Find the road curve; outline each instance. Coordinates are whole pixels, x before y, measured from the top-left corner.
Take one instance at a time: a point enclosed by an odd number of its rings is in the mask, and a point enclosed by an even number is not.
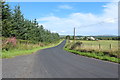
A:
[[[63,49],[64,44],[65,46],[65,42],[64,40],[61,44],[55,47],[50,48],[41,50],[36,52],[36,53],[30,55],[20,56],[14,58],[8,59],[3,59],[2,62],[2,69],[3,73],[2,74],[3,78],[117,78],[118,76],[118,64],[113,63],[100,60],[96,60],[96,59],[89,58],[82,56],[73,54],[64,50]]]

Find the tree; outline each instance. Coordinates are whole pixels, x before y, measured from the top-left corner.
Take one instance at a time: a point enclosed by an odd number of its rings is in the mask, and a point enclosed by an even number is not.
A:
[[[52,33],[48,30],[44,29],[43,25],[39,25],[36,19],[32,20],[34,21],[26,19],[25,19],[20,9],[20,8],[19,4],[17,7],[16,5],[14,10],[11,10],[8,4],[4,3],[2,3],[2,10],[3,18],[2,16],[3,29],[2,36],[6,37],[10,37],[12,34],[16,34],[15,35],[18,39],[29,40],[33,41],[34,42],[53,42],[58,40],[59,38],[59,34],[57,33]]]
[[[9,5],[7,4],[4,3],[6,2],[2,2],[2,6],[1,4],[2,8],[2,36],[6,37],[10,37],[11,33],[11,30],[13,25],[12,24],[12,13]]]
[[[70,36],[68,35],[67,34],[66,39],[70,39]]]
[[[24,28],[23,29],[24,23],[24,18],[21,12],[19,4],[18,6],[15,6],[13,17],[14,21],[13,25],[14,23],[13,29],[14,29],[13,33],[16,34],[16,37],[22,39],[23,32]],[[18,33],[19,33],[19,34],[18,35]]]

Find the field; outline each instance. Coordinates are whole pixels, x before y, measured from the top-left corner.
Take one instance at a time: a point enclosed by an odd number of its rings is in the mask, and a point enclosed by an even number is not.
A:
[[[118,51],[118,41],[114,41],[115,40],[85,41],[85,40],[84,41],[83,40],[77,40],[75,42],[81,42],[84,43],[82,44],[82,47],[80,47],[80,48],[82,48],[82,49],[90,49],[90,50],[101,50],[101,51]],[[70,40],[70,44],[73,44],[74,43],[74,41]],[[110,45],[111,45],[111,46]],[[78,47],[79,48],[79,47]]]
[[[102,56],[107,56],[116,58],[120,58],[119,54],[120,54],[118,50],[118,41],[116,40],[117,41],[113,40],[104,40],[94,41],[80,40],[72,41],[74,40],[71,40],[67,41],[67,42],[65,47],[67,51],[68,49],[70,51],[71,50],[73,52],[77,51],[79,54],[79,52],[83,52],[85,54],[83,55],[88,55],[89,56],[93,55],[96,56],[94,55],[101,56],[102,59],[104,57]],[[91,54],[88,54],[89,53]]]
[[[118,41],[106,40],[102,40],[100,41],[81,41],[79,42],[83,42],[84,46],[83,45],[83,49],[91,49],[105,51],[111,51],[109,50],[114,51],[118,51]]]

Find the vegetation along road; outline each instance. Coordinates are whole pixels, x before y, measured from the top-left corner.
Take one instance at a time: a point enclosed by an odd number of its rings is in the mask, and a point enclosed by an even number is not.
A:
[[[14,58],[8,59],[3,59],[3,78],[117,78],[118,76],[118,64],[116,63],[109,62],[95,59],[89,58],[82,56],[73,54],[64,50],[63,51],[64,44],[65,46],[65,41],[62,42],[62,43],[55,47],[50,48],[41,50],[35,53],[35,54],[20,56]]]

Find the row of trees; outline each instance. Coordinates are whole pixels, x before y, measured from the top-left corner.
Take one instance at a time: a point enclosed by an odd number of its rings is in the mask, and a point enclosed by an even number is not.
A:
[[[117,36],[93,36],[95,39],[100,40],[120,40],[120,36],[116,37]],[[81,40],[87,40],[87,37],[91,37],[89,36],[76,36],[76,39]],[[74,36],[67,35],[66,38],[66,39],[70,39],[73,40],[74,38]],[[88,40],[89,40],[89,39],[88,38]]]
[[[39,25],[37,21],[35,20],[37,19],[31,20],[25,19],[22,13],[21,14],[20,6],[15,6],[15,9],[14,10],[10,9],[10,7],[7,3],[3,2],[2,1],[0,7],[2,7],[2,36],[7,37],[11,37],[13,34],[17,37],[15,38],[26,40],[31,40],[37,42],[51,42],[55,41],[59,39],[59,34],[57,33],[52,33],[49,31],[45,29],[44,29],[43,25]]]
[[[100,40],[120,40],[120,37],[108,36],[96,36],[94,37]]]

